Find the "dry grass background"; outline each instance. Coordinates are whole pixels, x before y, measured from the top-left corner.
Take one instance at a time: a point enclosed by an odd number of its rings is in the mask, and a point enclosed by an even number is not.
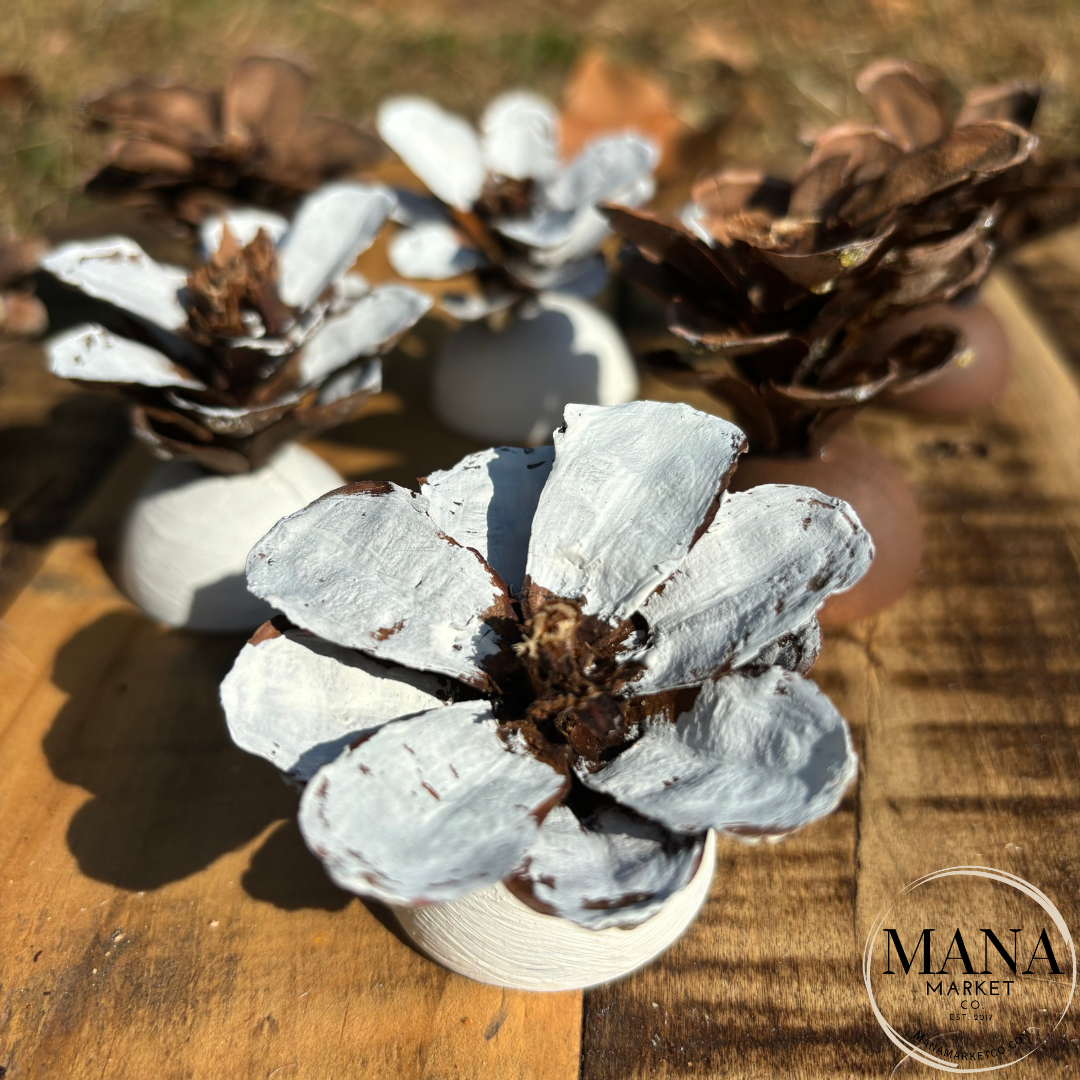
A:
[[[736,158],[776,168],[792,169],[802,154],[797,138],[841,118],[866,115],[852,84],[856,71],[873,56],[898,55],[938,66],[956,89],[1014,76],[1041,80],[1046,91],[1038,129],[1053,148],[1080,152],[1080,69],[1070,59],[1080,54],[1080,18],[1072,0],[512,0],[4,0],[0,14],[0,71],[25,70],[39,86],[39,101],[25,116],[0,108],[0,230],[47,226],[64,220],[79,203],[71,191],[103,154],[102,136],[89,132],[79,117],[80,101],[138,73],[217,85],[235,55],[251,48],[285,48],[310,58],[319,75],[314,107],[361,118],[388,92],[409,90],[432,95],[451,107],[475,114],[493,91],[524,84],[555,95],[574,60],[587,45],[603,44],[615,58],[655,67],[668,80],[688,120],[732,115],[717,148],[717,160]]]

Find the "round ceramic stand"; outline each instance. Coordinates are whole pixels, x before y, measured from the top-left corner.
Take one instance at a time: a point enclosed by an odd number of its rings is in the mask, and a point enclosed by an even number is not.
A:
[[[538,913],[517,899],[500,883],[478,891],[453,902],[393,910],[405,933],[424,953],[447,968],[477,981],[514,989],[549,991],[575,989],[599,984],[628,974],[668,948],[686,930],[705,900],[715,867],[715,841],[710,833],[698,871],[687,886],[668,900],[664,907],[644,923],[628,929],[589,930],[567,920]]]
[[[552,431],[562,423],[563,408],[570,403],[617,405],[633,399],[639,387],[635,365],[619,330],[607,316],[585,301],[562,294],[544,293],[524,304],[505,330],[496,333],[483,322],[469,323],[451,335],[436,361],[432,390],[434,411],[449,428],[482,441],[532,446],[550,442]]]
[[[285,444],[265,466],[249,473],[231,476],[211,475],[189,462],[167,462],[154,473],[133,504],[124,527],[119,564],[119,583],[127,595],[150,616],[178,628],[209,632],[252,630],[274,613],[270,606],[247,591],[245,567],[248,551],[280,519],[346,482],[318,456],[296,444]]]

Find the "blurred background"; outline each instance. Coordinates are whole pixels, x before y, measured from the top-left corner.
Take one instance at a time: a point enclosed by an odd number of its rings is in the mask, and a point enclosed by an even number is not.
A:
[[[1036,127],[1049,150],[1080,153],[1080,20],[1072,0],[627,0],[237,0],[6,0],[0,20],[0,73],[25,75],[0,86],[0,230],[42,228],[64,220],[73,208],[70,191],[101,159],[108,136],[90,131],[80,117],[80,105],[130,77],[148,75],[202,85],[220,85],[233,59],[250,49],[281,49],[308,58],[317,77],[311,104],[315,110],[366,118],[387,93],[409,91],[435,97],[446,107],[475,115],[496,90],[521,84],[557,97],[566,74],[588,48],[602,46],[612,60],[654,69],[668,84],[679,115],[697,128],[717,126],[719,159],[734,158],[789,172],[805,154],[797,140],[840,120],[870,118],[854,84],[854,74],[874,56],[898,56],[939,68],[952,85],[942,89],[955,101],[969,87],[1010,77],[1038,80],[1045,90]]]

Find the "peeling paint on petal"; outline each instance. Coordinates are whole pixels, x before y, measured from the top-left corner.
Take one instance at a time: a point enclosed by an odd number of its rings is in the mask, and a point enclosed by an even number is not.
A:
[[[484,557],[515,593],[521,587],[524,577],[532,521],[543,488],[550,474],[555,450],[551,446],[526,449],[501,447],[470,454],[451,469],[432,473],[422,482],[421,491],[429,500],[428,513],[439,528],[464,546],[474,548]]]
[[[776,834],[795,830],[833,811],[857,773],[857,761],[847,724],[812,681],[773,667],[759,676],[731,674],[703,686],[693,706],[673,723],[653,723],[638,742],[598,773],[578,772],[582,782],[676,832],[691,834],[711,829]]]
[[[427,499],[390,483],[361,483],[332,492],[280,522],[251,550],[247,565],[249,589],[285,613],[291,621],[328,640],[421,670],[439,672],[483,689],[489,683],[480,663],[497,650],[497,637],[486,619],[512,615],[507,590],[479,555],[447,538],[426,513]]]
[[[658,912],[667,900],[690,882],[700,862],[705,836],[675,837],[659,826],[613,807],[602,810],[583,825],[568,807],[558,805],[544,820],[538,836],[525,854],[524,868],[507,883],[514,893],[538,909],[595,930],[638,925]]]
[[[204,390],[205,385],[159,351],[136,341],[116,335],[98,324],[81,324],[50,339],[46,346],[50,371],[59,377],[84,381]]]
[[[614,407],[568,405],[563,428],[555,433],[555,462],[534,517],[527,569],[533,591],[544,590],[557,596],[586,598],[585,612],[605,618],[626,617],[682,563],[701,529],[707,525],[746,441],[741,431],[730,423],[680,404],[636,401]]]
[[[354,650],[335,645],[298,630],[288,630],[245,646],[221,686],[221,699],[230,733],[237,746],[263,757],[297,780],[306,781],[323,765],[331,761],[359,737],[370,734],[389,721],[442,707],[439,692],[445,693],[448,683],[436,676],[379,663]]]
[[[642,656],[647,668],[634,688],[640,694],[696,685],[721,671],[747,663],[769,643],[805,624],[832,593],[852,587],[869,567],[873,549],[869,536],[848,504],[804,486],[764,485],[726,497],[712,524],[662,591],[647,600],[641,610],[652,631],[649,646]]]
[[[516,752],[501,739],[487,702],[466,702],[386,725],[371,738],[320,770],[305,790],[298,819],[306,842],[339,886],[386,903],[404,905],[451,900],[499,880],[518,867],[528,846],[536,838],[543,810],[561,795],[567,779],[529,754]]]
[[[187,315],[178,297],[187,280],[187,272],[179,268],[160,264],[151,259],[136,242],[125,237],[117,236],[89,241],[77,241],[61,245],[42,258],[41,266],[52,275],[92,297],[108,302],[139,316],[167,330],[176,331],[187,324]]]

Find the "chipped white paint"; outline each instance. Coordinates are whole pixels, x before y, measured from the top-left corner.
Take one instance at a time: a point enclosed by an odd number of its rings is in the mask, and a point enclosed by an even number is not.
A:
[[[373,490],[331,494],[279,522],[252,550],[247,564],[249,588],[301,626],[329,640],[421,670],[439,672],[480,687],[488,683],[480,662],[495,651],[494,633],[484,620],[491,614],[504,614],[509,600],[479,555],[450,541],[426,514],[426,498],[390,484]]]
[[[578,773],[586,785],[677,832],[698,833],[706,829],[775,833],[794,830],[832,812],[857,773],[857,759],[847,725],[826,696],[810,680],[774,667],[757,678],[733,673],[703,686],[692,708],[673,724],[663,721],[650,725],[639,741],[596,774]]]
[[[186,285],[187,272],[180,268],[160,264],[151,259],[136,242],[126,237],[116,236],[90,241],[76,241],[61,245],[42,258],[41,266],[52,275],[92,297],[105,301],[141,317],[167,330],[176,331],[187,324],[187,315],[178,298],[179,291]]]
[[[452,900],[500,880],[517,865],[539,829],[535,813],[563,790],[565,778],[530,754],[515,752],[497,735],[497,725],[486,702],[465,702],[385,725],[369,739],[341,756],[314,775],[301,798],[299,824],[306,843],[322,860],[331,878],[340,886],[389,904],[408,904]]]
[[[465,210],[480,196],[486,174],[479,138],[472,125],[462,118],[445,111],[425,98],[405,96],[388,99],[379,107],[376,124],[380,136],[437,198],[458,209]]]
[[[558,171],[558,115],[550,102],[535,94],[519,90],[502,94],[489,104],[481,118],[482,148],[486,167],[491,174],[519,180],[546,180]]]
[[[159,351],[134,340],[118,336],[98,324],[84,323],[58,334],[46,343],[50,371],[58,377],[97,382],[204,390],[206,386]]]
[[[618,405],[635,397],[638,385],[636,369],[619,329],[605,315],[580,299],[546,292],[524,308],[505,330],[498,334],[479,322],[459,329],[448,340],[436,362],[432,385],[432,407],[450,428],[478,439],[521,444],[547,443],[561,421],[563,410],[571,402],[604,405]]]
[[[213,632],[252,630],[272,614],[274,610],[248,592],[244,574],[246,558],[251,547],[275,521],[343,482],[341,477],[316,455],[294,444],[286,444],[262,469],[236,476],[210,476],[191,462],[169,462],[156,472],[134,502],[124,527],[118,576],[124,592],[150,616],[176,627]]]
[[[279,272],[279,293],[284,302],[296,308],[307,309],[334,281],[348,270],[359,254],[370,246],[393,209],[396,199],[390,190],[379,185],[341,182],[323,185],[302,202],[290,227],[278,246]]]
[[[689,884],[701,860],[706,835],[678,839],[653,823],[635,818],[616,808],[602,809],[585,828],[567,806],[556,806],[543,821],[539,834],[525,854],[524,869],[517,875],[530,882],[534,898],[550,909],[549,913],[593,930],[640,925],[658,912],[671,897]]]
[[[636,400],[611,410],[575,404],[565,408],[565,427],[555,434],[556,460],[534,518],[527,570],[532,583],[562,597],[586,597],[585,611],[606,618],[628,616],[662,582],[678,568],[745,442],[742,432],[732,424],[684,405]]]
[[[832,593],[851,587],[868,569],[873,551],[870,538],[849,504],[809,488],[787,485],[763,485],[725,499],[713,522],[660,594],[649,596],[641,610],[652,631],[646,658],[647,670],[635,684],[635,692],[643,694],[696,685],[720,671],[745,664],[773,640],[804,625]]]
[[[296,780],[306,781],[322,766],[334,760],[350,743],[391,721],[443,706],[436,694],[446,684],[439,677],[399,667],[391,667],[296,629],[282,634],[244,647],[221,686],[221,701],[232,740],[241,748],[266,759]]]
[[[499,447],[470,454],[450,469],[429,474],[420,490],[428,498],[428,513],[439,529],[464,546],[476,549],[515,593],[522,586],[532,521],[541,492],[550,472],[555,450],[549,446],[529,449]]]
[[[378,286],[359,298],[348,310],[326,319],[318,331],[306,345],[300,359],[300,378],[305,385],[316,385],[334,371],[358,357],[372,355],[389,346],[393,341],[416,323],[431,307],[431,299],[412,288],[396,285]]]
[[[458,230],[446,222],[436,221],[422,223],[403,230],[392,238],[388,246],[388,258],[395,272],[405,278],[431,280],[444,280],[473,270],[487,262],[478,250],[465,242]]]
[[[711,835],[706,841],[701,862],[688,886],[675,894],[649,920],[633,928],[587,929],[566,919],[540,914],[516,899],[501,882],[450,903],[414,908],[394,907],[394,912],[403,929],[422,951],[451,970],[483,983],[532,991],[570,990],[596,985],[624,976],[664,951],[679,938],[696,916],[706,898],[715,868],[715,846]]]

